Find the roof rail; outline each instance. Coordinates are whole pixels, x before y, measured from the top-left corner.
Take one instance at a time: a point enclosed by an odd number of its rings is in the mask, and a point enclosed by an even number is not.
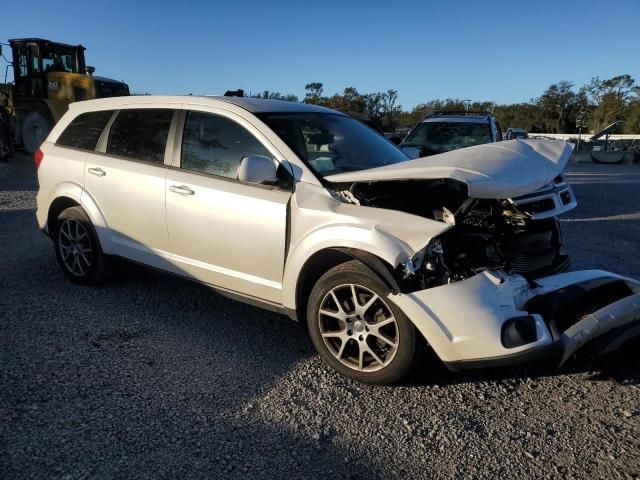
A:
[[[472,116],[470,115],[477,116],[487,116],[489,117],[494,115],[490,112],[483,112],[460,110],[443,110],[441,111],[433,111],[426,114],[424,118],[428,118],[436,116],[445,115],[457,115]]]

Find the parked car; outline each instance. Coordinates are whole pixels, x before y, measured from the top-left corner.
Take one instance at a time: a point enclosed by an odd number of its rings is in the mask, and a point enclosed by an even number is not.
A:
[[[529,138],[528,133],[525,129],[519,128],[508,128],[505,137],[506,140],[525,139]]]
[[[561,362],[589,340],[598,337],[609,348],[638,329],[640,282],[603,271],[561,273],[568,265],[556,216],[577,206],[574,195],[562,172],[572,150],[564,141],[519,141],[476,146],[414,161],[378,133],[353,118],[319,106],[242,97],[141,97],[74,102],[35,155],[40,188],[37,197],[37,218],[40,228],[52,238],[60,268],[73,283],[92,284],[107,280],[113,259],[122,258],[209,285],[222,293],[306,323],[313,344],[327,364],[344,375],[365,382],[381,384],[396,382],[409,371],[425,341],[451,370],[497,365],[509,365],[543,357]]]
[[[453,150],[488,143],[494,143],[503,140],[501,129],[497,120],[491,113],[472,113],[464,112],[435,112],[428,115],[412,129],[401,144],[402,147],[411,147],[417,149],[417,155],[421,157],[448,152]]]

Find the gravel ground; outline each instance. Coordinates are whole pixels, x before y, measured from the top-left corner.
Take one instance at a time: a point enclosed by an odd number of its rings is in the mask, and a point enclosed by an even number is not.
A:
[[[0,165],[0,478],[374,478],[637,478],[640,474],[640,361],[637,342],[609,359],[576,358],[561,370],[537,366],[452,374],[430,357],[405,384],[393,387],[369,387],[341,378],[322,364],[301,327],[280,317],[215,295],[202,286],[130,266],[121,266],[115,281],[95,289],[70,285],[58,268],[50,241],[37,230],[34,215],[35,175],[28,157],[18,156]],[[640,278],[640,166],[578,165],[568,170],[581,205],[564,220],[567,247],[577,268],[603,268]]]

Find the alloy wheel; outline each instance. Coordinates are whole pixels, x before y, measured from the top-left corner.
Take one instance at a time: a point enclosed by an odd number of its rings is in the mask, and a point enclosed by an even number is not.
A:
[[[320,304],[318,319],[321,336],[326,346],[333,356],[346,366],[357,371],[370,372],[379,370],[387,366],[393,359],[397,353],[399,341],[399,329],[391,309],[381,297],[371,290],[363,286],[355,284],[344,284],[333,288],[327,293]]]
[[[87,274],[91,267],[93,260],[93,252],[88,232],[85,227],[81,222],[71,219],[66,219],[60,226],[58,234],[58,246],[63,263],[69,272],[76,276],[81,277]]]

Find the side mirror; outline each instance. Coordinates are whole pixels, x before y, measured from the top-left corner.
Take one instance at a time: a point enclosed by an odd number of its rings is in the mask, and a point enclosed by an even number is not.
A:
[[[420,157],[420,151],[418,148],[414,147],[406,146],[402,146],[401,149],[404,153],[412,159],[416,159]]]
[[[278,180],[276,166],[273,159],[259,155],[250,155],[242,158],[241,162],[238,168],[237,179],[241,181],[262,184],[269,184],[276,183]]]
[[[400,145],[403,139],[401,136],[397,135],[394,135],[387,138],[392,143],[398,146]]]
[[[90,76],[92,76],[95,71],[95,67],[91,66],[86,66],[85,69],[85,73]]]

